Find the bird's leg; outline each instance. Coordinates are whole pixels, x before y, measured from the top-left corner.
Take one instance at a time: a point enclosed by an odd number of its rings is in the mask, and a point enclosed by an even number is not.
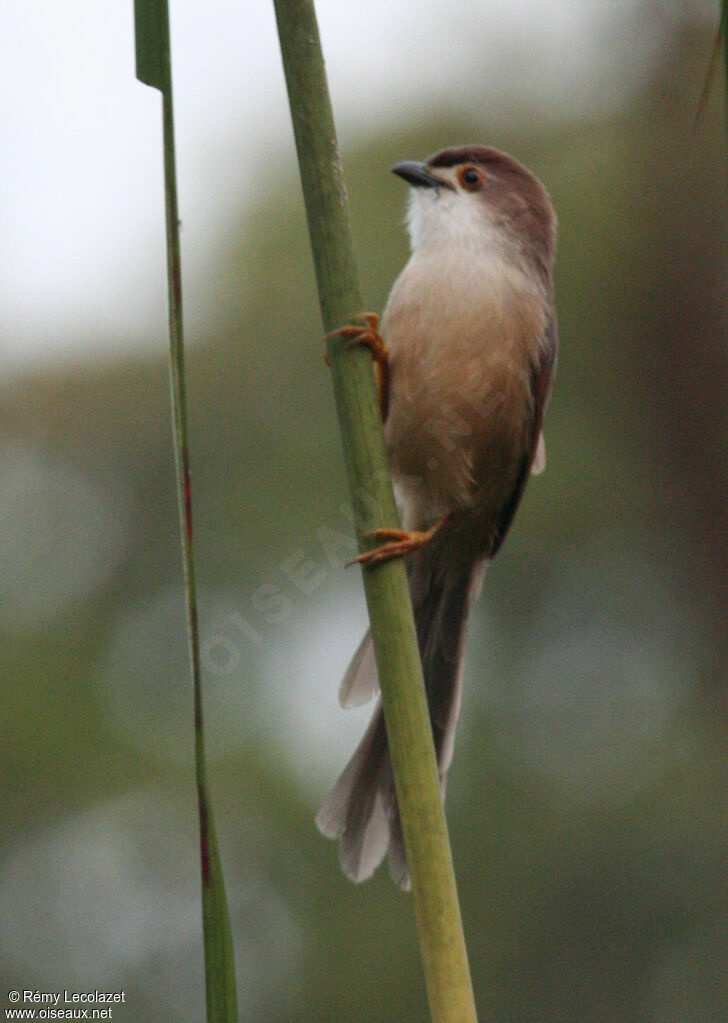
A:
[[[447,519],[447,515],[426,531],[411,531],[389,528],[378,528],[363,535],[385,541],[373,549],[362,553],[347,564],[351,565],[358,563],[366,565],[375,565],[395,557],[400,557],[420,548],[430,541]]]
[[[382,419],[386,419],[389,403],[389,365],[387,348],[378,330],[378,316],[374,313],[365,313],[360,316],[367,325],[345,325],[324,336],[324,340],[338,336],[350,339],[346,347],[364,345],[369,348],[376,367],[378,392]],[[328,356],[324,357],[328,365]]]

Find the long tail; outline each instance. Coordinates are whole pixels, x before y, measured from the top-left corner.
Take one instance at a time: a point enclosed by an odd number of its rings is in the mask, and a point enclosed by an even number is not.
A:
[[[463,651],[468,608],[478,572],[472,562],[449,556],[436,536],[428,545],[408,556],[408,574],[441,784],[444,796],[446,775],[452,759],[456,726],[460,707]],[[379,701],[372,720],[355,752],[317,814],[316,823],[323,835],[340,839],[339,859],[343,872],[356,882],[369,878],[388,850],[391,878],[401,887],[409,888],[409,877],[382,709]],[[378,689],[370,633],[366,634],[344,679],[340,696],[344,706],[361,702]]]

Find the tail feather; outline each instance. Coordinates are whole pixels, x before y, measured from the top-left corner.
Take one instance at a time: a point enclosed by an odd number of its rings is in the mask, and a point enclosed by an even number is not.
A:
[[[391,778],[385,726],[381,706],[378,706],[368,728],[353,755],[318,812],[316,822],[318,828],[327,837],[340,839],[339,859],[343,872],[354,881],[364,880],[372,874],[386,853],[389,842],[391,808],[387,805],[389,797],[387,777]]]
[[[427,552],[429,557],[413,559],[408,573],[426,690],[440,777],[443,782],[452,759],[456,727],[461,703],[463,656],[468,609],[473,585],[474,567],[472,563],[460,565],[456,562],[449,562],[436,552]]]
[[[478,575],[472,562],[461,561],[438,548],[436,540],[408,557],[408,574],[443,797],[447,771],[451,763],[461,695],[462,657],[468,606]],[[400,887],[409,888],[409,876],[381,705],[380,702],[362,740],[319,811],[315,822],[325,836],[340,839],[339,859],[344,873],[357,882],[370,876],[389,850],[390,874]],[[362,694],[375,692],[378,686],[369,632],[360,645],[342,683],[341,696],[343,705],[357,704]]]
[[[359,706],[369,701],[379,691],[379,684],[371,634],[368,630],[356,651],[342,680],[339,691],[339,701],[341,706],[346,709]]]

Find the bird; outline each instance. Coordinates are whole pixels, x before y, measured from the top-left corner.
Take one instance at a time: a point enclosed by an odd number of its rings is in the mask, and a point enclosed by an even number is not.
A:
[[[444,148],[423,161],[404,160],[390,169],[410,186],[406,220],[411,250],[410,258],[394,283],[381,318],[367,313],[365,327],[348,326],[336,331],[370,348],[378,367],[386,449],[404,529],[375,531],[380,544],[355,559],[369,567],[394,556],[405,559],[443,799],[461,701],[463,660],[468,609],[480,588],[486,567],[499,550],[512,523],[529,477],[542,471],[547,460],[542,426],[556,368],[558,340],[553,281],[557,220],[549,195],[540,180],[513,156],[484,144]],[[320,832],[339,841],[339,859],[343,872],[356,883],[369,877],[388,853],[391,877],[401,888],[409,888],[409,875],[380,698],[364,736],[315,817]],[[367,631],[345,674],[338,694],[342,707],[356,706],[369,700],[379,688],[371,636]]]

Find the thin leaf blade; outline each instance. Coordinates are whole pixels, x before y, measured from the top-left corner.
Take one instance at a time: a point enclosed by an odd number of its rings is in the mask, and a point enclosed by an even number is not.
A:
[[[136,76],[145,84],[160,90],[162,95],[164,170],[168,276],[171,396],[174,446],[184,583],[194,704],[195,773],[198,803],[207,1023],[238,1023],[233,942],[224,879],[207,786],[203,721],[201,661],[194,560],[192,502],[185,377],[181,260],[178,213],[168,5],[166,0],[135,0]]]
[[[144,84],[164,91],[166,85],[168,62],[170,48],[168,7],[167,0],[135,0],[134,6],[135,22],[136,77]]]

